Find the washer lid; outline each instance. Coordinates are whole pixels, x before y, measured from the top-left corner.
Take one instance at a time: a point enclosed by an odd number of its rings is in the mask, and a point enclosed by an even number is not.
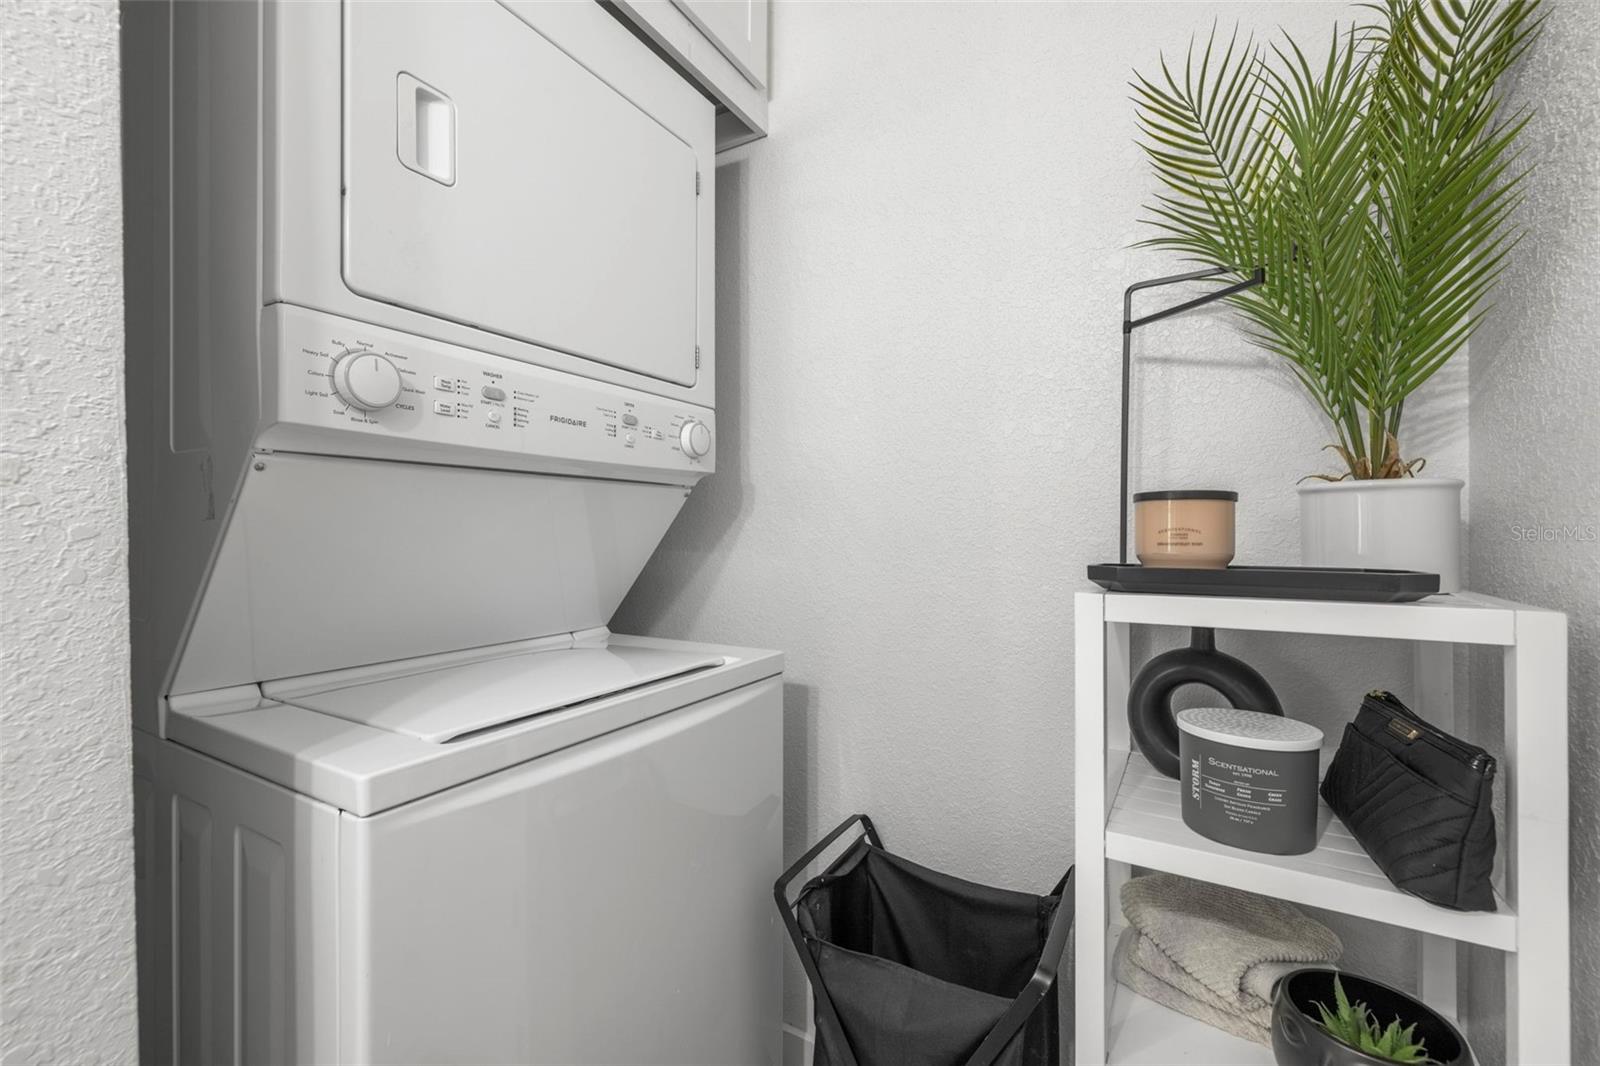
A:
[[[310,691],[282,692],[272,682],[262,687],[268,697],[334,717],[441,745],[493,728],[670,678],[724,665],[724,656],[655,648],[612,646],[537,651],[444,667],[413,674]]]
[[[369,816],[633,726],[659,716],[724,699],[742,702],[741,690],[775,682],[783,667],[782,653],[730,646],[698,644],[587,631],[551,638],[378,666],[370,666],[170,698],[163,725],[166,739],[355,816]],[[531,709],[555,702],[535,681],[561,672],[557,664],[597,660],[592,652],[605,649],[608,642],[612,668],[620,660],[638,667],[674,659],[688,671],[542,714]],[[446,700],[469,710],[474,695],[502,713],[471,716],[477,721],[501,719],[501,725],[444,740],[424,739],[414,720],[401,732],[392,725],[396,710],[427,685],[443,688],[446,679],[454,679]],[[390,699],[358,707],[367,692],[386,691]],[[325,704],[334,708],[326,713],[299,704]],[[449,727],[427,733],[431,736],[451,734]],[[723,663],[698,670],[690,663]],[[339,715],[370,714],[361,721]],[[623,670],[612,675],[626,684]]]

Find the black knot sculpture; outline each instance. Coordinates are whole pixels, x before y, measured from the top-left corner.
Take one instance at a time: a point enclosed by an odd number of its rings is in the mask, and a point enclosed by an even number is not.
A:
[[[1234,708],[1257,711],[1281,716],[1283,711],[1275,692],[1261,674],[1242,660],[1217,650],[1213,628],[1193,628],[1190,645],[1154,656],[1139,672],[1131,686],[1128,702],[1129,728],[1135,743],[1154,768],[1170,777],[1179,778],[1179,735],[1171,700],[1177,689],[1187,684],[1202,684],[1215,690]]]

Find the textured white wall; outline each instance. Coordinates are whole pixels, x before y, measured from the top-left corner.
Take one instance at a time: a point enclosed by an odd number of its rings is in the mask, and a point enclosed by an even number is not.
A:
[[[1498,309],[1474,343],[1471,373],[1471,484],[1470,562],[1473,585],[1482,591],[1563,610],[1569,615],[1572,934],[1574,1063],[1600,1063],[1600,783],[1600,541],[1600,290],[1600,5],[1586,0],[1562,0],[1549,6],[1549,21],[1536,51],[1516,76],[1513,94],[1539,112],[1527,138],[1527,159],[1535,164],[1522,217],[1528,233],[1496,299]],[[1472,686],[1483,735],[1499,734],[1502,677],[1496,657],[1485,655],[1473,659]],[[1492,967],[1476,966],[1471,1016],[1486,1035],[1482,1045],[1499,1050],[1492,1034],[1503,1025],[1501,986]]]
[[[0,1023],[0,1059],[5,1065],[134,1062],[136,1043],[128,682],[127,550],[124,481],[121,208],[116,4],[37,0],[0,6],[3,88],[0,104],[0,217],[4,235],[0,437],[0,678]]]
[[[1151,182],[1136,146],[1126,80],[1219,22],[1271,34],[1280,26],[1319,46],[1352,8],[1340,3],[780,4],[773,14],[773,136],[729,155],[718,171],[718,471],[695,494],[614,622],[616,629],[772,646],[787,650],[787,849],[791,855],[853,809],[875,814],[891,847],[960,875],[1043,890],[1071,860],[1072,591],[1084,586],[1084,564],[1114,558],[1121,289],[1133,279],[1181,270],[1170,258],[1127,247],[1143,235],[1135,220]],[[1213,313],[1154,326],[1140,337],[1138,487],[1213,485],[1240,490],[1240,561],[1298,562],[1297,477],[1323,468],[1326,431],[1285,370],[1241,341],[1226,317]],[[1409,689],[1407,650],[1373,643],[1222,638],[1223,646],[1257,663],[1294,713],[1333,727],[1373,684]],[[1465,360],[1412,411],[1415,450],[1431,456],[1430,473],[1465,475]],[[1411,942],[1388,930],[1347,927],[1353,963],[1406,981]],[[789,1020],[800,1023],[803,1000],[791,994]]]

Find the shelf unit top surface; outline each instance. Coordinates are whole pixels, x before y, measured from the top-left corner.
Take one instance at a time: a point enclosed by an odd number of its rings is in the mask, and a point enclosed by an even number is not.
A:
[[[1471,592],[1434,596],[1413,603],[1379,604],[1324,600],[1298,600],[1108,592],[1097,588],[1079,591],[1078,596],[1103,599],[1104,619],[1108,622],[1371,637],[1506,646],[1516,643],[1516,614],[1542,610]]]
[[[1316,850],[1303,855],[1277,856],[1248,851],[1217,843],[1193,831],[1181,819],[1179,782],[1156,771],[1142,755],[1115,753],[1110,759],[1126,761],[1106,825],[1105,850],[1106,858],[1260,893],[1303,904],[1506,951],[1516,950],[1517,918],[1499,897],[1496,912],[1461,912],[1439,907],[1397,890],[1335,816],[1319,800],[1319,841]]]

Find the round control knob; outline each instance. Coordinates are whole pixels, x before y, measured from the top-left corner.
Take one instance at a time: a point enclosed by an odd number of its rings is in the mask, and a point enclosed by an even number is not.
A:
[[[335,363],[332,372],[332,385],[339,397],[352,406],[367,411],[377,410],[393,404],[401,394],[401,375],[392,361],[381,355],[368,351],[345,352]]]
[[[680,443],[682,451],[693,459],[705,456],[711,450],[711,432],[704,423],[690,419],[683,424],[680,431]]]

